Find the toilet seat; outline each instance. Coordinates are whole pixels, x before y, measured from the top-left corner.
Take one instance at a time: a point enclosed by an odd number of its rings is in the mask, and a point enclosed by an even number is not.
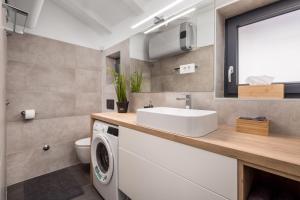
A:
[[[76,146],[81,147],[90,147],[91,143],[91,139],[89,136],[88,138],[84,138],[76,141],[75,144]]]
[[[91,140],[89,136],[88,138],[86,138],[80,139],[75,142],[75,148],[77,155],[77,156],[81,163],[85,164],[89,164],[90,162],[90,154]]]

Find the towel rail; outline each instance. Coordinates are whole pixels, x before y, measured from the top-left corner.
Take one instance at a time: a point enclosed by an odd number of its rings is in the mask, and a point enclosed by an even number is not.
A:
[[[23,34],[24,32],[28,17],[29,13],[22,10],[10,4],[6,3],[2,3],[2,7],[7,9],[7,11],[6,22],[9,23],[9,20],[10,12],[12,12],[14,17],[13,18],[13,27],[11,28],[7,26],[5,28],[7,31],[19,33]],[[25,17],[23,28],[21,32],[18,32],[17,29],[17,18],[18,14],[19,14]]]

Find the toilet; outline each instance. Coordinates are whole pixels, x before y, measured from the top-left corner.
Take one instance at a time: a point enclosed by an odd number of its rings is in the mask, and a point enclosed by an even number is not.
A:
[[[91,142],[91,138],[89,137],[87,138],[80,139],[75,142],[75,147],[78,159],[79,159],[81,163],[85,164],[89,164],[90,162],[90,152]]]

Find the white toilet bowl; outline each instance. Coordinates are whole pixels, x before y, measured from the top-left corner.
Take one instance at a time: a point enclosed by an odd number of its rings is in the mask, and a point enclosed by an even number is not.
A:
[[[78,159],[79,159],[81,163],[85,164],[89,164],[90,162],[90,151],[91,143],[91,139],[89,136],[88,138],[84,138],[76,141],[75,143],[75,147]]]

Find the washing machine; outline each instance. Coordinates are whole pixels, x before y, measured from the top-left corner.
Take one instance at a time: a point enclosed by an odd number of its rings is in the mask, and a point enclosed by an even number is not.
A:
[[[93,134],[91,148],[91,158],[92,170],[93,184],[96,189],[105,200],[119,200],[118,179],[118,135],[119,133],[118,126],[113,125],[102,122],[95,120],[93,127]]]

